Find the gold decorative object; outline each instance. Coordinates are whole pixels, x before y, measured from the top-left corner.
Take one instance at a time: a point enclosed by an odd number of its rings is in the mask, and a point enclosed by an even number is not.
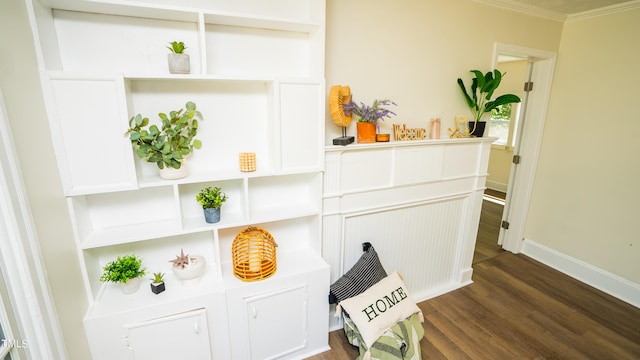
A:
[[[276,249],[277,245],[270,233],[263,229],[258,227],[248,227],[237,235],[232,244],[232,255],[234,276],[245,282],[257,281],[265,279],[273,275],[276,270]]]
[[[349,86],[335,85],[331,87],[329,97],[329,106],[330,114],[335,125],[342,128],[342,136],[332,140],[334,145],[346,145],[354,142],[354,136],[346,136],[346,130],[352,120],[352,113],[346,114],[343,106],[351,101],[351,94]]]
[[[240,170],[240,171],[245,172],[252,172],[256,170],[256,154],[252,152],[242,152],[239,154]]]
[[[467,116],[463,115],[457,115],[455,118],[455,129],[447,128],[450,133],[450,138],[456,138],[469,137],[470,135]],[[460,129],[460,125],[464,131],[464,132]]]
[[[405,123],[401,125],[397,124],[393,124],[394,134],[394,140],[397,141],[420,140],[426,139],[426,128],[407,128]]]
[[[390,138],[390,134],[386,133],[382,133],[384,134],[376,134],[376,142],[389,142]]]

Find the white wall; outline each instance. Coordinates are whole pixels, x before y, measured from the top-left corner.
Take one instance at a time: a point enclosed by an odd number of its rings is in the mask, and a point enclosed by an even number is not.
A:
[[[572,21],[565,24],[557,62],[554,83],[525,233],[525,237],[568,256],[618,276],[640,286],[640,238],[638,227],[640,208],[640,109],[638,105],[638,94],[640,46],[640,8],[628,11],[589,19]]]

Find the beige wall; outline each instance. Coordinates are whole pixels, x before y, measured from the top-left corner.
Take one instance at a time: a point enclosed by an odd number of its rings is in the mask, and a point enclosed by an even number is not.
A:
[[[640,211],[640,116],[638,92],[640,73],[638,62],[640,58],[640,9],[620,13],[566,23],[558,56],[552,93],[528,219],[525,231],[525,237],[599,268],[603,269],[640,285],[640,238],[638,227]]]
[[[70,222],[53,151],[39,80],[33,40],[25,5],[23,0],[1,0],[0,5],[0,40],[3,45],[0,49],[0,88],[3,92],[6,108],[33,217],[38,235],[48,277],[56,308],[71,359],[90,359],[82,324],[82,320],[87,304]]]
[[[479,4],[469,0],[398,0],[394,1],[366,0],[327,0],[326,75],[328,88],[334,84],[350,85],[354,101],[370,103],[375,99],[390,98],[398,103],[397,112],[399,116],[384,122],[382,132],[385,128],[391,133],[391,123],[406,123],[414,127],[428,127],[427,123],[431,117],[440,117],[442,121],[442,137],[448,136],[447,128],[453,126],[453,118],[460,113],[470,116],[456,83],[457,78],[470,76],[470,69],[489,70],[492,64],[494,43],[498,42],[557,52],[563,24]],[[326,142],[330,143],[332,138],[339,136],[339,131],[327,115]],[[355,136],[355,125],[351,123],[348,133]],[[492,24],[486,20],[491,18],[496,19]]]

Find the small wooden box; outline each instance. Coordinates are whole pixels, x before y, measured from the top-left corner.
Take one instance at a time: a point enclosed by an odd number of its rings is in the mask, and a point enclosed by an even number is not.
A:
[[[243,152],[239,154],[240,170],[240,171],[245,172],[252,172],[256,170],[256,154],[253,152]]]

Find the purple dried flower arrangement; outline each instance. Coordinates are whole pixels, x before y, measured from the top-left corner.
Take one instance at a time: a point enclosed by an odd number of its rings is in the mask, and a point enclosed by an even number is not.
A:
[[[359,122],[371,122],[376,124],[380,120],[384,120],[385,116],[389,118],[396,113],[384,107],[392,105],[397,106],[397,105],[394,101],[384,99],[386,100],[375,100],[371,106],[365,104],[360,101],[360,105],[356,104],[353,100],[343,106],[346,114],[350,113],[357,116]]]

